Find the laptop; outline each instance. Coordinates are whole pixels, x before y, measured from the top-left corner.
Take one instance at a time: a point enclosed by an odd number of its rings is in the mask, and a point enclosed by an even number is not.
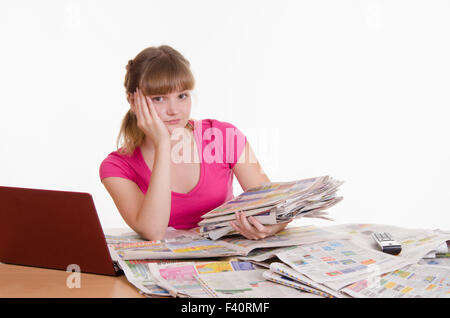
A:
[[[0,262],[11,264],[31,266],[69,271],[68,266],[72,264],[78,265],[81,272],[115,276],[122,273],[118,266],[113,262],[94,204],[92,196],[88,193],[35,189],[0,186]]]

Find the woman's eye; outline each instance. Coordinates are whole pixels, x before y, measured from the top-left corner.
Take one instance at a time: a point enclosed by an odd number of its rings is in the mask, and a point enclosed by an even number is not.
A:
[[[158,96],[153,98],[152,99],[152,100],[157,102],[161,102],[163,98],[162,96]]]
[[[179,95],[180,100],[181,99],[184,99],[188,97],[189,95],[185,93],[183,93]]]

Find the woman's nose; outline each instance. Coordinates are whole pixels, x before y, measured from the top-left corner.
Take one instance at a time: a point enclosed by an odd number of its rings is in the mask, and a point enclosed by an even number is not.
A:
[[[167,109],[167,113],[170,114],[174,114],[178,113],[178,106],[176,101],[169,101],[168,104]]]

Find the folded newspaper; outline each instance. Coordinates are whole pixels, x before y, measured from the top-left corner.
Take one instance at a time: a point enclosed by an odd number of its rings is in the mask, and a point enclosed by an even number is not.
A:
[[[274,224],[283,223],[295,218],[306,217],[321,218],[331,220],[325,210],[341,201],[343,197],[337,195],[338,187],[343,184],[343,181],[339,181],[327,176],[318,177],[287,182],[275,182],[265,183],[259,186],[247,190],[232,200],[225,203],[202,216],[203,220],[198,223],[200,230],[200,234],[205,237],[216,240],[226,235],[235,234],[229,222],[235,219],[235,212],[242,212],[247,216],[254,216],[261,224]]]
[[[230,237],[215,241],[199,236],[194,236],[184,235],[168,239],[157,241],[139,241],[133,242],[111,243],[112,242],[117,242],[117,238],[107,240],[113,259],[131,260],[154,259],[193,259],[217,257],[242,256],[246,256],[255,249],[294,246],[316,242],[321,242],[333,239],[346,239],[351,237],[347,234],[337,234],[329,232],[315,226],[303,226],[299,227],[289,227],[272,236],[256,241],[247,239],[240,237]]]

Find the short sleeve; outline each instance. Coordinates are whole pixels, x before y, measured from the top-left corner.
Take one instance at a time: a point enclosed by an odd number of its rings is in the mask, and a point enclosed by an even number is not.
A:
[[[102,162],[99,169],[99,174],[101,180],[108,177],[120,177],[131,180],[134,180],[133,174],[129,167],[127,163],[125,162],[119,157],[111,153]]]
[[[223,153],[224,163],[228,164],[230,169],[232,169],[238,161],[244,150],[246,143],[246,137],[237,127],[230,123],[221,121],[215,121],[213,125],[220,129],[222,133],[223,139]]]

